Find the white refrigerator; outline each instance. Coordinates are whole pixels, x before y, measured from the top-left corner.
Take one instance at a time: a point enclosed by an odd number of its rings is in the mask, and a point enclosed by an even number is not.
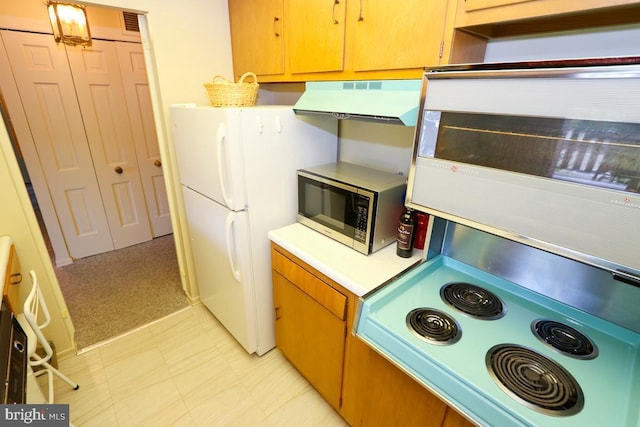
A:
[[[270,250],[268,231],[295,222],[297,209],[297,169],[337,161],[337,120],[328,118],[297,117],[290,106],[261,106],[242,108],[197,107],[193,105],[172,105],[169,111],[189,231],[191,247],[201,301],[249,353],[264,354],[275,346]]]

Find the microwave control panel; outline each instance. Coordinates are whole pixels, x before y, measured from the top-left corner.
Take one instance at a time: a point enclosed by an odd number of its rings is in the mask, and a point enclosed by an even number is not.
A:
[[[355,225],[354,240],[362,243],[366,242],[367,231],[367,227],[369,215],[369,211],[370,199],[369,197],[358,193],[357,200],[356,218]]]

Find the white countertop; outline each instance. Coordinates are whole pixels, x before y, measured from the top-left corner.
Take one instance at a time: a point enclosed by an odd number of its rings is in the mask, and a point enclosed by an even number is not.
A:
[[[423,256],[423,250],[415,250],[412,258],[403,258],[396,255],[396,243],[391,244],[382,249],[367,256],[329,238],[299,223],[295,223],[267,233],[270,240],[277,244],[358,296],[364,295],[421,260]]]

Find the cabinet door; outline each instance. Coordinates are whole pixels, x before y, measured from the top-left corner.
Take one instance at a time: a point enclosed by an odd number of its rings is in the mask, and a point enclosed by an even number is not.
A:
[[[458,4],[455,22],[455,28],[474,27],[473,31],[478,34],[482,34],[490,38],[495,38],[551,32],[600,27],[604,25],[610,25],[636,23],[639,10],[639,0],[566,0],[562,1],[552,0],[457,0]],[[504,28],[498,27],[504,24]]]
[[[346,0],[286,0],[287,10],[287,32],[289,69],[291,73],[299,73],[337,71],[343,70],[344,63],[345,19]]]
[[[359,339],[351,336],[351,349],[350,356],[346,363],[349,367],[347,376],[345,377],[344,406],[345,419],[352,425],[371,426],[389,426],[454,427],[468,427],[462,423],[455,424],[458,420],[454,413],[448,424],[443,424],[447,407],[445,403]]]
[[[23,299],[20,298],[20,292],[22,277],[19,260],[13,244],[9,247],[9,255],[4,278],[2,297],[10,311],[15,315],[19,314],[23,312]]]
[[[271,75],[284,73],[283,19],[283,0],[262,0],[258,2],[251,0],[228,0],[229,9],[234,70],[236,81],[246,72],[252,72],[258,75]]]
[[[274,270],[273,274],[274,302],[276,309],[275,334],[277,346],[287,358],[331,405],[338,411],[341,393],[346,324],[300,289]],[[328,291],[336,292],[326,284]]]
[[[443,38],[447,6],[447,0],[414,0],[390,3],[383,0],[361,0],[356,4],[357,10],[351,9],[349,28],[353,26],[355,34],[353,57],[353,66],[355,71],[415,68],[438,64],[439,60],[441,42]]]
[[[536,1],[534,0],[465,0],[465,10],[468,11],[479,10],[508,5],[519,3],[523,3],[529,1]]]
[[[447,406],[444,419],[441,427],[473,427],[476,425],[469,421],[453,409]]]

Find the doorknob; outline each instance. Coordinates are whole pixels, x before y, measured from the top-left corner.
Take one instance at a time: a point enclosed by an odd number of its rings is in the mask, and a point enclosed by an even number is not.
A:
[[[154,164],[156,167],[161,167],[162,164],[160,160],[156,160],[155,159]]]
[[[122,167],[118,166],[116,167],[114,168],[116,169],[114,169],[117,174],[122,174],[123,172],[123,171]]]

